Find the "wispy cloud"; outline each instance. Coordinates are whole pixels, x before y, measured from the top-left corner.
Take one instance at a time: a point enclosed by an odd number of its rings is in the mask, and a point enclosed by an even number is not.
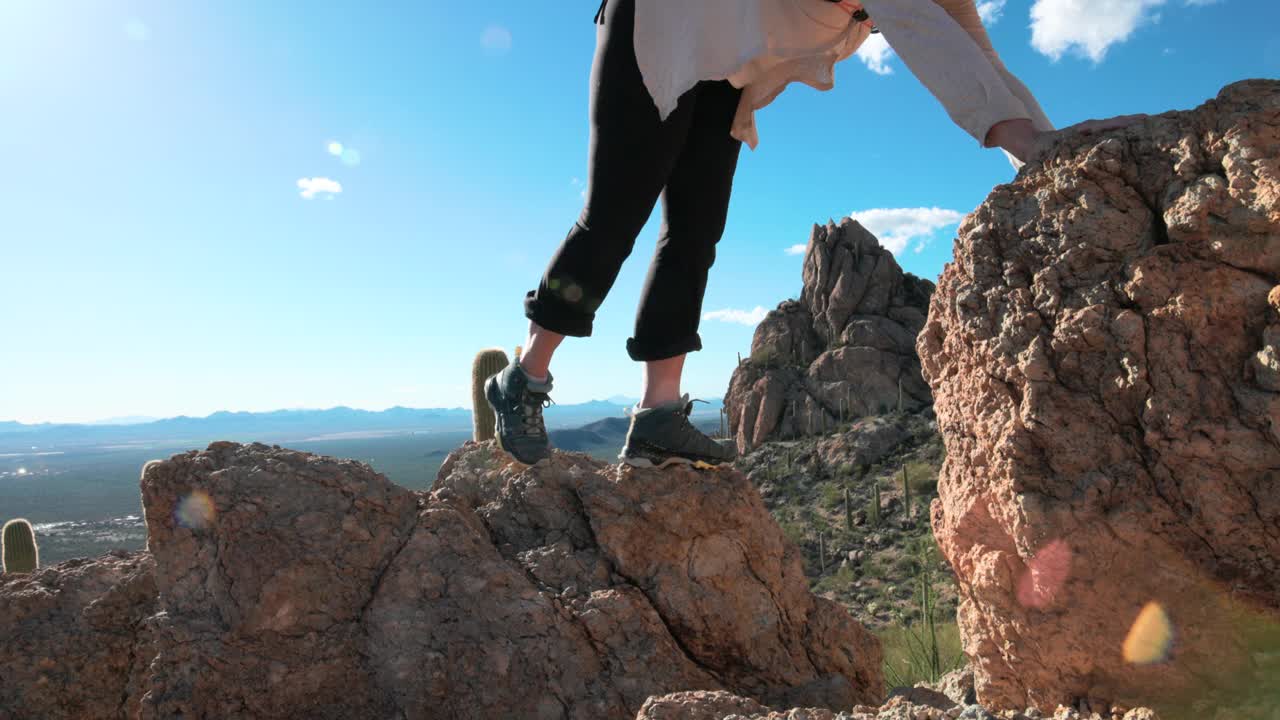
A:
[[[918,240],[921,248],[930,241],[938,230],[957,224],[964,216],[962,212],[936,207],[922,208],[878,208],[852,212],[850,216],[879,238],[881,244],[895,254],[899,254],[914,240]]]
[[[796,244],[785,249],[785,253],[789,255],[803,255],[807,249],[807,244]]]
[[[1036,0],[1031,8],[1032,30],[1032,47],[1056,61],[1069,52],[1085,57],[1100,64],[1111,47],[1126,40],[1141,26],[1158,21],[1159,17],[1155,10],[1167,4],[1168,0]],[[1180,0],[1183,6],[1203,6],[1217,4],[1221,0]]]
[[[300,189],[300,196],[306,199],[312,199],[319,194],[325,194],[331,198],[335,195],[342,192],[342,188],[339,182],[329,178],[319,177],[312,178],[301,178],[297,181],[297,185]]]
[[[997,23],[1000,19],[1006,4],[1006,0],[979,0],[976,7],[983,22],[988,25]]]
[[[480,41],[482,49],[491,54],[503,54],[510,51],[512,44],[512,34],[507,28],[497,25],[492,25],[485,28],[481,35]]]
[[[758,306],[749,311],[738,309],[725,309],[703,313],[702,320],[714,320],[723,322],[753,326],[758,325],[768,315],[768,309]]]
[[[887,75],[892,74],[893,70],[888,63],[896,56],[882,34],[874,34],[869,37],[857,51],[856,56],[873,72],[880,75]]]

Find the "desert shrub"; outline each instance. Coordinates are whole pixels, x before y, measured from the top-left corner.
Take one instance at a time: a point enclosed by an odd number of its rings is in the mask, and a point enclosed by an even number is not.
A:
[[[806,532],[803,524],[795,521],[781,521],[780,526],[785,536],[793,543],[797,545],[802,545],[806,540]]]
[[[912,492],[922,497],[930,496],[936,494],[939,468],[931,463],[919,461],[912,461],[907,463],[906,467]]]
[[[919,610],[914,610],[911,619],[906,618],[878,633],[884,653],[884,673],[886,680],[886,693],[896,687],[909,687],[921,682],[934,682],[930,658],[935,654],[941,661],[937,669],[943,674],[964,666],[965,661],[959,635],[958,624],[954,621],[935,622],[933,635],[929,638],[930,647],[925,647],[920,641],[920,629]]]
[[[820,493],[821,503],[824,508],[834,510],[843,508],[844,500],[844,487],[838,483],[832,482],[825,482],[820,487]]]

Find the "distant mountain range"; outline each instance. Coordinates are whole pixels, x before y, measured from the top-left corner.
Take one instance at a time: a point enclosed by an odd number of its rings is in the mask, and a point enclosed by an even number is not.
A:
[[[184,416],[131,424],[27,424],[0,420],[0,453],[60,450],[112,445],[161,444],[200,446],[216,440],[257,441],[277,443],[336,436],[377,435],[416,432],[456,432],[471,429],[472,421],[470,408],[441,408],[419,409],[396,407],[381,411],[368,411],[342,407],[320,410],[281,410],[266,412],[240,412],[220,411],[200,418]],[[617,439],[617,422],[590,430],[581,426],[610,418],[622,423],[621,432],[625,435],[627,421],[624,410],[634,405],[636,399],[617,396],[604,401],[597,400],[578,404],[552,405],[543,411],[549,430],[575,428],[575,432],[599,433],[601,442],[612,443]],[[718,398],[695,404],[695,418],[717,417],[722,402]],[[570,439],[569,444],[577,445],[579,441]]]

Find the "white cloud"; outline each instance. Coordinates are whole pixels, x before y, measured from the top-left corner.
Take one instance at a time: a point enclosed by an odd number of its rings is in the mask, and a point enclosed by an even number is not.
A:
[[[1110,47],[1126,40],[1141,26],[1160,19],[1153,11],[1165,5],[1168,0],[1036,0],[1031,8],[1032,28],[1032,47],[1056,61],[1069,52],[1077,53],[1097,63],[1102,61]],[[1181,0],[1183,6],[1203,6],[1215,4],[1221,0]]]
[[[769,312],[764,307],[758,306],[750,311],[735,309],[728,309],[706,312],[701,319],[708,320],[714,320],[751,326],[759,325]]]
[[[512,46],[512,33],[506,28],[495,24],[485,28],[481,35],[480,42],[483,49],[493,54],[501,54],[509,51]]]
[[[976,6],[982,20],[986,24],[993,24],[998,22],[1001,17],[1006,4],[1006,0],[979,0]]]
[[[901,253],[911,241],[919,239],[922,244],[928,242],[937,231],[959,223],[965,215],[958,211],[934,207],[932,208],[879,208],[853,212],[850,216],[879,238],[881,244],[895,254]]]
[[[342,192],[342,188],[339,182],[328,178],[320,177],[312,178],[300,178],[297,182],[297,186],[301,189],[300,196],[306,199],[313,199],[318,193],[326,193],[329,197]]]
[[[857,51],[856,56],[873,72],[880,75],[887,75],[892,74],[893,70],[888,63],[896,56],[882,34],[872,34]]]
[[[785,249],[786,254],[791,255],[803,255],[807,249],[807,244],[796,244]]]

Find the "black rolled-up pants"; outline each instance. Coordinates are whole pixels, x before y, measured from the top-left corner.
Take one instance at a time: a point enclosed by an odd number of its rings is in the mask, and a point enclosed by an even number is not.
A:
[[[633,336],[626,343],[628,354],[635,361],[663,360],[702,348],[698,330],[707,279],[724,226],[741,143],[729,134],[741,91],[726,81],[702,81],[682,96],[674,112],[663,122],[638,70],[633,41],[634,0],[606,0],[598,14],[597,45],[591,74],[589,170],[585,207],[543,274],[537,289],[526,294],[524,315],[545,329],[569,336],[590,336],[595,313],[609,292],[660,196],[663,202],[662,225],[637,312]]]

